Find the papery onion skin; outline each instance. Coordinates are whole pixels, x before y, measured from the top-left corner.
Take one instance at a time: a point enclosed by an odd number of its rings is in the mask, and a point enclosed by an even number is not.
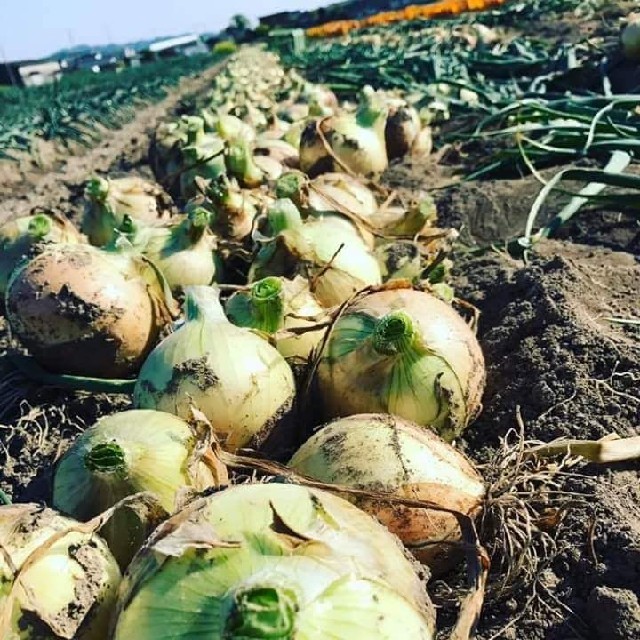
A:
[[[296,638],[302,640],[320,640],[328,637],[349,640],[364,629],[382,640],[395,640],[403,619],[415,638],[430,640],[434,634],[434,613],[423,585],[395,538],[374,520],[345,501],[324,491],[277,483],[238,486],[194,502],[159,528],[130,568],[121,595],[113,638],[123,640],[135,632],[137,640],[189,639],[197,618],[198,630],[213,640],[231,637]],[[380,598],[379,615],[373,615],[368,607]],[[391,597],[397,606],[390,605],[386,597]],[[359,600],[357,593],[369,596]],[[376,622],[382,631],[376,635]]]
[[[324,426],[299,449],[288,465],[297,472],[321,482],[386,493],[402,498],[427,501],[471,517],[479,513],[486,491],[482,479],[468,459],[433,433],[405,420],[386,414],[364,414],[341,419]],[[457,517],[451,513],[427,509],[417,509],[372,498],[350,496],[346,493],[344,497],[375,517],[399,537],[421,562],[439,573],[455,564],[460,555],[453,543],[462,542],[462,534]]]
[[[78,437],[57,465],[53,485],[53,504],[56,509],[79,520],[88,520],[98,515],[128,496],[149,491],[168,514],[174,512],[178,493],[184,489],[202,491],[214,485],[213,475],[202,459],[200,451],[204,451],[204,438],[183,420],[171,414],[148,410],[130,410],[102,418]],[[121,566],[125,568],[146,537],[143,524],[125,509],[121,509],[101,531]]]
[[[134,393],[134,403],[137,408],[165,411],[188,420],[193,405],[201,410],[210,421],[216,434],[225,448],[233,452],[243,447],[261,447],[274,430],[290,418],[295,392],[293,373],[283,357],[267,341],[250,330],[236,327],[227,320],[219,303],[219,291],[206,287],[190,287],[185,290],[187,297],[187,322],[158,345],[145,362],[140,372]]]
[[[0,507],[0,572],[0,636],[8,640],[104,640],[107,636],[109,621],[116,599],[116,592],[121,579],[120,571],[103,540],[96,534],[80,533],[72,530],[78,523],[53,511],[34,504],[18,504]],[[56,535],[70,529],[37,558],[33,558],[29,567],[23,567],[28,558]],[[13,572],[6,559],[10,559],[14,569],[21,570],[19,582],[13,582]],[[11,592],[16,599],[11,603]]]
[[[447,441],[454,439],[479,412],[485,377],[484,359],[475,335],[460,316],[446,303],[426,292],[397,286],[392,286],[359,297],[346,307],[333,326],[318,361],[315,378],[319,402],[326,420],[364,413],[391,413],[434,430]]]
[[[133,256],[108,253],[88,245],[54,245],[13,273],[6,296],[7,319],[13,331],[41,365],[52,372],[99,378],[124,378],[135,373],[157,341],[162,329],[170,319],[169,310],[161,284],[150,266]]]

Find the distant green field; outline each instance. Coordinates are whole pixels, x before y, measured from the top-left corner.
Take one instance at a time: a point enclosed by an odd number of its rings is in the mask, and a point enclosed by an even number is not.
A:
[[[0,158],[12,158],[15,151],[30,151],[34,138],[72,142],[89,145],[97,139],[96,123],[111,128],[119,127],[132,118],[135,111],[141,104],[159,101],[165,97],[169,88],[177,84],[181,78],[197,74],[221,59],[221,56],[202,55],[188,58],[184,57],[145,64],[140,67],[102,73],[80,72],[63,77],[59,82],[44,86],[24,88],[0,87]]]

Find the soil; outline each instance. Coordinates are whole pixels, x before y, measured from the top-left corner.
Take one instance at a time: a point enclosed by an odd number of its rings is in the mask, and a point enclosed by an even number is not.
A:
[[[440,226],[453,226],[461,232],[453,283],[459,296],[477,306],[481,313],[478,334],[487,362],[487,386],[483,401],[484,410],[458,445],[490,475],[498,475],[493,461],[506,446],[516,450],[520,439],[548,442],[556,438],[598,439],[615,434],[621,437],[640,435],[640,228],[636,217],[616,210],[584,210],[552,240],[540,242],[526,260],[516,259],[504,251],[508,241],[522,234],[529,210],[541,187],[534,178],[452,184],[453,167],[433,162],[397,163],[386,176],[386,183],[407,192],[432,188],[437,201]],[[572,460],[545,462],[542,475],[519,480],[519,497],[541,516],[528,522],[533,552],[530,575],[503,592],[496,588],[505,582],[504,557],[495,552],[486,603],[476,636],[482,640],[632,640],[640,637],[640,463],[598,465]],[[131,408],[131,397],[62,391],[26,382],[0,359],[0,485],[15,501],[50,501],[53,465],[76,435],[102,415]],[[53,171],[32,170],[0,169],[0,220],[27,213],[34,207],[54,208],[76,219],[82,205],[82,189],[88,170],[100,174],[129,171],[151,178],[146,158],[150,134],[156,122],[179,106],[183,96],[203,91],[215,70],[185,82],[162,103],[141,110],[135,120],[119,132],[108,132],[97,148],[64,159],[54,155]],[[444,637],[457,612],[439,583],[432,586]],[[601,26],[572,24],[563,31],[544,24],[549,32],[569,37]],[[495,529],[480,521],[480,537],[491,551],[495,546]],[[541,220],[549,219],[565,200],[560,196],[549,199]],[[0,317],[0,350],[8,345],[6,326]],[[455,585],[458,575],[445,577],[445,582]]]

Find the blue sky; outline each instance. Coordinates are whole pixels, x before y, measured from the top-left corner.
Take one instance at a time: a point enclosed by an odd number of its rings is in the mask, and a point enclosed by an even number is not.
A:
[[[216,31],[226,26],[234,13],[243,13],[252,19],[278,11],[315,8],[331,3],[317,0],[59,0],[0,0],[0,63],[4,58],[11,60],[42,57],[71,44],[95,44],[120,43],[153,37],[195,31]]]

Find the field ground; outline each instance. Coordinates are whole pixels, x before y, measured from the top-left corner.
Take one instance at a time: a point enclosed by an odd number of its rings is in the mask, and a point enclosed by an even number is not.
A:
[[[484,411],[460,444],[467,453],[498,479],[515,469],[497,468],[499,458],[516,461],[520,438],[545,442],[561,436],[596,439],[615,433],[621,436],[637,435],[640,422],[640,325],[615,322],[620,318],[638,318],[640,293],[640,228],[636,218],[613,211],[591,211],[581,214],[552,241],[542,242],[526,264],[500,250],[506,240],[522,232],[526,217],[541,185],[532,178],[456,184],[436,191],[441,225],[459,227],[463,246],[457,258],[454,284],[459,295],[481,309],[479,335],[489,367]],[[478,637],[526,640],[630,640],[640,637],[640,481],[638,464],[596,466],[569,460],[562,465],[522,471],[505,490],[516,500],[530,501],[529,545],[513,584],[505,583],[505,568],[496,560]],[[129,407],[129,397],[66,393],[30,385],[7,371],[0,379],[0,487],[18,501],[48,501],[50,494],[52,465],[76,433],[101,415]],[[50,147],[44,166],[0,164],[0,220],[28,213],[33,207],[57,208],[77,220],[84,181],[90,172],[104,174],[125,171],[151,176],[145,157],[151,131],[158,120],[178,107],[181,99],[203,90],[215,72],[214,68],[196,80],[187,80],[161,103],[141,110],[136,119],[119,132],[107,132],[99,147],[70,157]],[[402,189],[443,186],[449,178],[434,164],[414,166],[407,162],[390,169],[386,182]],[[442,580],[433,585],[441,622],[453,621],[455,610]],[[552,27],[557,37],[571,37],[579,28],[569,23]],[[485,541],[491,548],[494,532],[489,518],[480,528]],[[490,246],[485,252],[465,251],[464,246]],[[1,345],[6,347],[9,337],[1,326]],[[508,459],[507,446],[517,455]],[[458,578],[444,577],[450,585]]]

